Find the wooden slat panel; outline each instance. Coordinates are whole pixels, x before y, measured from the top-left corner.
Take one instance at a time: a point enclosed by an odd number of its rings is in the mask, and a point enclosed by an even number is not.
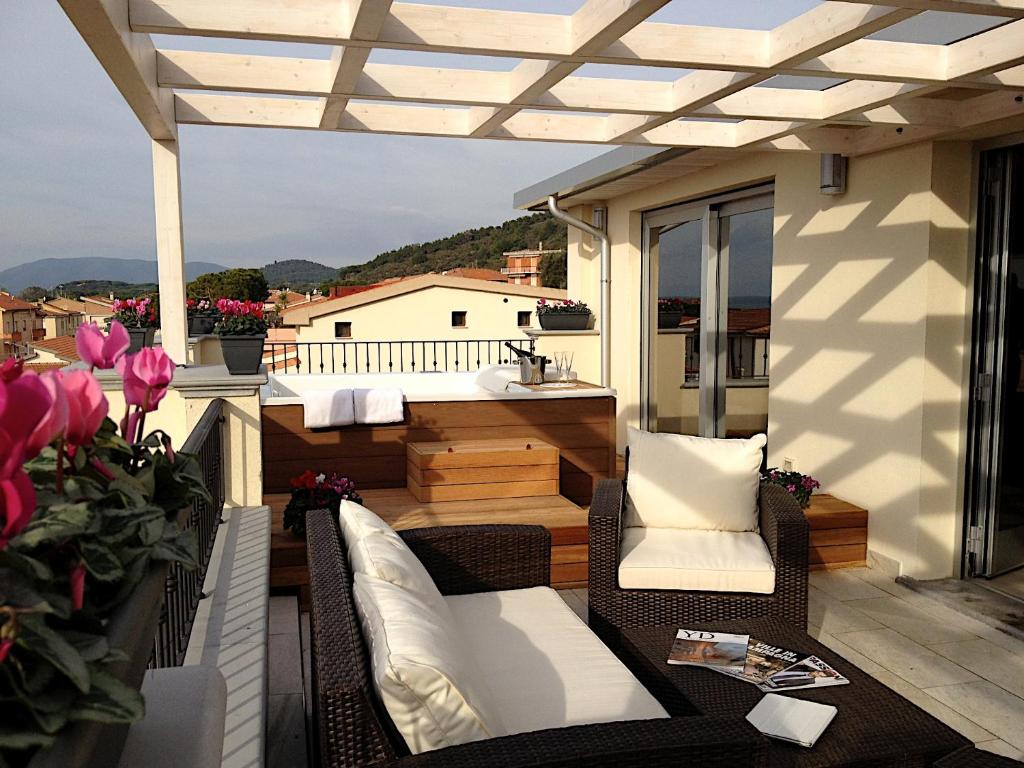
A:
[[[465,500],[486,500],[523,497],[554,495],[558,493],[558,480],[523,481],[482,483],[458,485],[420,486],[411,477],[407,480],[409,489],[418,500],[425,502],[435,502]]]
[[[580,526],[550,528],[552,547],[580,544],[587,544],[589,538],[588,533],[588,526],[582,525]]]
[[[518,481],[539,480],[557,480],[559,476],[559,466],[555,463],[508,467],[474,467],[439,469],[421,469],[410,463],[407,468],[408,474],[420,485],[442,485],[484,483],[493,482],[496,478],[513,477]]]
[[[588,570],[587,563],[570,563],[566,564],[552,565],[551,572],[551,582],[554,587],[569,582],[586,582],[588,575]]]
[[[483,440],[469,441],[430,443],[407,442],[407,456],[409,461],[423,468],[437,469],[463,467],[512,467],[520,465],[556,464],[558,460],[558,449],[540,441],[533,443],[522,441],[501,441],[490,448],[482,447],[489,441]],[[436,446],[447,446],[449,450],[433,449],[421,450],[422,446]]]
[[[586,563],[588,560],[588,547],[587,544],[552,546],[552,565],[560,565],[576,563]]]
[[[866,544],[867,540],[867,528],[835,528],[812,530],[809,535],[811,547],[817,547],[841,545]]]
[[[862,562],[866,561],[867,548],[866,544],[811,547],[809,553],[809,562],[813,564],[822,563],[853,562]]]
[[[816,494],[811,497],[811,503],[805,511],[811,530],[820,529],[854,527],[866,527],[868,523],[868,512],[864,509],[827,494]]]

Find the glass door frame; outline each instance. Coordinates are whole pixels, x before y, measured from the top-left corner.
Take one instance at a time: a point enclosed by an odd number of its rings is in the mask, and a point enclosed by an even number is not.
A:
[[[640,422],[644,430],[656,431],[657,397],[652,386],[654,357],[651,353],[657,333],[658,264],[651,257],[652,231],[670,225],[701,221],[701,280],[698,393],[698,435],[706,437],[726,437],[726,398],[728,350],[727,328],[728,324],[729,248],[729,220],[732,215],[774,208],[774,182],[711,197],[643,212],[641,268],[641,331]]]

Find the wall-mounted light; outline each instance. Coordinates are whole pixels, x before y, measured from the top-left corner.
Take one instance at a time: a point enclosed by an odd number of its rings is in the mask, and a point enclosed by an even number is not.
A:
[[[822,194],[831,195],[840,195],[845,193],[847,184],[848,159],[840,154],[822,154],[820,158],[820,185],[819,190]]]

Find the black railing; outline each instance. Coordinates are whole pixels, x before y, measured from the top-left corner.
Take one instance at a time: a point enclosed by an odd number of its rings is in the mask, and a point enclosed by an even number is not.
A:
[[[169,568],[165,587],[164,602],[149,667],[161,668],[182,665],[199,603],[204,596],[202,591],[224,505],[225,496],[222,425],[224,400],[216,399],[211,402],[180,450],[185,453],[195,454],[200,464],[204,483],[211,497],[211,501],[200,499],[178,516],[179,524],[194,531],[198,544],[198,569],[188,570],[176,562]]]
[[[515,357],[505,345],[506,341],[519,348],[533,352],[535,347],[534,339],[490,339],[486,340],[430,340],[323,342],[266,342],[264,350],[264,362],[269,372],[281,374],[311,373],[316,374],[365,373],[441,372],[463,372],[477,370],[486,365],[515,363]]]
[[[767,380],[769,376],[769,361],[770,341],[767,336],[738,333],[727,335],[727,369],[726,374],[728,380]],[[699,342],[696,334],[687,334],[684,352],[685,382],[695,382],[699,377]]]

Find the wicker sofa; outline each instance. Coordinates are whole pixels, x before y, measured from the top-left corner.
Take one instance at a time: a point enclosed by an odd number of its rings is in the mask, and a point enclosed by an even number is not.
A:
[[[785,619],[800,629],[807,629],[808,555],[808,523],[796,500],[779,486],[761,483],[758,496],[759,532],[767,547],[775,567],[775,590],[769,594],[664,590],[660,589],[624,589],[619,586],[619,568],[626,480],[609,479],[598,482],[589,514],[589,625],[608,645],[616,646],[620,629],[669,624],[687,624],[771,616]]]
[[[411,755],[375,692],[368,655],[352,596],[353,576],[335,517],[325,510],[308,514],[307,538],[312,604],[312,673],[316,750],[321,766],[571,766],[575,765],[649,768],[661,765],[762,766],[766,751],[762,736],[740,718],[702,716],[692,707],[693,716],[584,725],[517,734]],[[443,595],[456,595],[547,586],[550,575],[550,535],[543,527],[494,525],[434,528],[405,531],[400,534],[427,569]],[[666,707],[675,713],[686,710],[686,702],[669,702]]]

